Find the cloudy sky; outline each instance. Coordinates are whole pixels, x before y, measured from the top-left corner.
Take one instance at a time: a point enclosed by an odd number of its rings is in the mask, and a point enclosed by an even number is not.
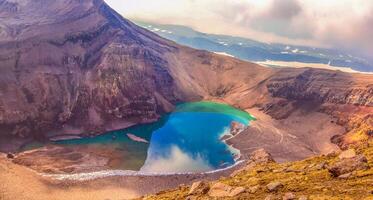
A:
[[[152,22],[172,24],[186,25],[203,32],[211,33],[235,35],[242,36],[265,42],[278,42],[282,43],[341,48],[345,49],[351,52],[362,54],[366,57],[373,59],[373,1],[369,0],[135,0],[104,0],[121,14],[128,18]]]

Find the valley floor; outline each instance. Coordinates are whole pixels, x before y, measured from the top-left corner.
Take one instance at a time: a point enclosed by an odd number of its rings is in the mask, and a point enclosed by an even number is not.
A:
[[[42,172],[48,171],[49,168],[54,169],[55,166],[60,166],[66,168],[63,164],[59,165],[54,162],[59,162],[58,154],[43,154],[43,158],[50,156],[54,163],[52,167],[49,162],[33,161],[36,155],[31,154],[29,155],[16,156],[17,163],[23,163],[24,166],[15,164],[11,159],[7,159],[3,154],[0,159],[0,199],[3,200],[33,199],[37,200],[50,199],[108,199],[112,200],[119,199],[127,199],[136,198],[148,194],[153,194],[159,191],[176,187],[182,184],[190,184],[198,180],[215,180],[220,178],[229,176],[232,172],[238,169],[237,167],[232,169],[217,173],[206,175],[199,174],[189,175],[127,176],[108,177],[87,181],[62,181],[52,180],[48,178],[42,177],[29,168],[30,167],[37,171]],[[261,148],[267,149],[274,157],[276,161],[282,162],[302,159],[322,153],[326,153],[335,150],[337,147],[330,143],[330,137],[334,134],[343,133],[344,129],[330,122],[331,119],[325,114],[314,112],[306,115],[301,111],[295,112],[285,120],[274,120],[268,115],[256,109],[246,110],[255,116],[257,120],[252,122],[250,127],[227,141],[228,143],[241,150],[243,158],[247,159],[250,153],[255,150]],[[308,122],[309,126],[304,123],[298,123],[303,120]],[[79,164],[84,166],[84,162]],[[78,151],[74,153],[83,153]],[[73,163],[77,164],[74,159]]]

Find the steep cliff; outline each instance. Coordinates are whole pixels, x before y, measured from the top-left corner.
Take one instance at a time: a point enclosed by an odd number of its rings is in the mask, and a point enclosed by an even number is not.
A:
[[[363,75],[312,69],[274,69],[203,51],[192,49],[175,44],[137,26],[123,18],[109,7],[101,0],[52,0],[48,1],[36,0],[0,0],[0,137],[3,142],[13,138],[32,138],[43,139],[66,134],[80,135],[84,136],[101,133],[107,130],[123,128],[132,125],[156,120],[162,112],[171,111],[175,102],[205,99],[221,100],[241,108],[260,107],[277,119],[285,117],[305,101],[322,105],[329,103],[336,105],[353,105],[364,108],[371,108],[373,103],[372,95],[373,81],[372,75]]]
[[[0,54],[1,69],[0,78],[0,135],[8,134],[23,137],[31,136],[42,137],[50,130],[64,130],[68,133],[80,132],[85,133],[94,133],[125,126],[129,123],[147,122],[156,119],[160,112],[172,110],[172,103],[184,98],[183,93],[175,87],[174,79],[170,74],[168,68],[169,63],[163,55],[168,52],[177,51],[177,46],[135,26],[118,15],[102,1],[85,1],[71,0],[61,1],[53,0],[51,1],[1,1],[0,15],[1,19]]]

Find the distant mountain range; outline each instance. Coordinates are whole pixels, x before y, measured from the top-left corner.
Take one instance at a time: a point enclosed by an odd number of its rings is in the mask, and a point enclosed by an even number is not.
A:
[[[225,35],[210,34],[199,32],[189,27],[177,25],[166,25],[144,22],[134,21],[139,25],[163,37],[174,41],[180,44],[196,48],[233,56],[245,60],[256,62],[276,63],[276,61],[311,63],[317,63],[327,65],[331,67],[345,67],[350,68],[356,71],[365,72],[373,72],[373,64],[368,62],[366,59],[340,51],[336,49],[316,48],[312,47],[289,45],[285,44],[265,43],[241,37],[236,37]]]

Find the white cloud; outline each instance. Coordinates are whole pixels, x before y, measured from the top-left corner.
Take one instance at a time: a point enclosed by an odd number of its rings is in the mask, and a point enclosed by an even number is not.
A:
[[[182,172],[196,172],[209,171],[214,169],[199,155],[192,157],[186,153],[183,152],[180,148],[176,146],[171,146],[169,154],[167,157],[156,157],[148,156],[148,157],[140,171],[143,172],[175,173]]]
[[[193,0],[159,0],[155,1],[149,0],[106,0],[110,5],[120,13],[129,18],[145,20],[153,22],[186,25],[204,32],[244,36],[265,42],[277,42],[293,44],[301,44],[315,46],[330,46],[338,48],[343,48],[354,52],[359,51],[366,55],[373,55],[373,36],[373,1],[363,0],[256,0],[205,0],[201,1]]]

